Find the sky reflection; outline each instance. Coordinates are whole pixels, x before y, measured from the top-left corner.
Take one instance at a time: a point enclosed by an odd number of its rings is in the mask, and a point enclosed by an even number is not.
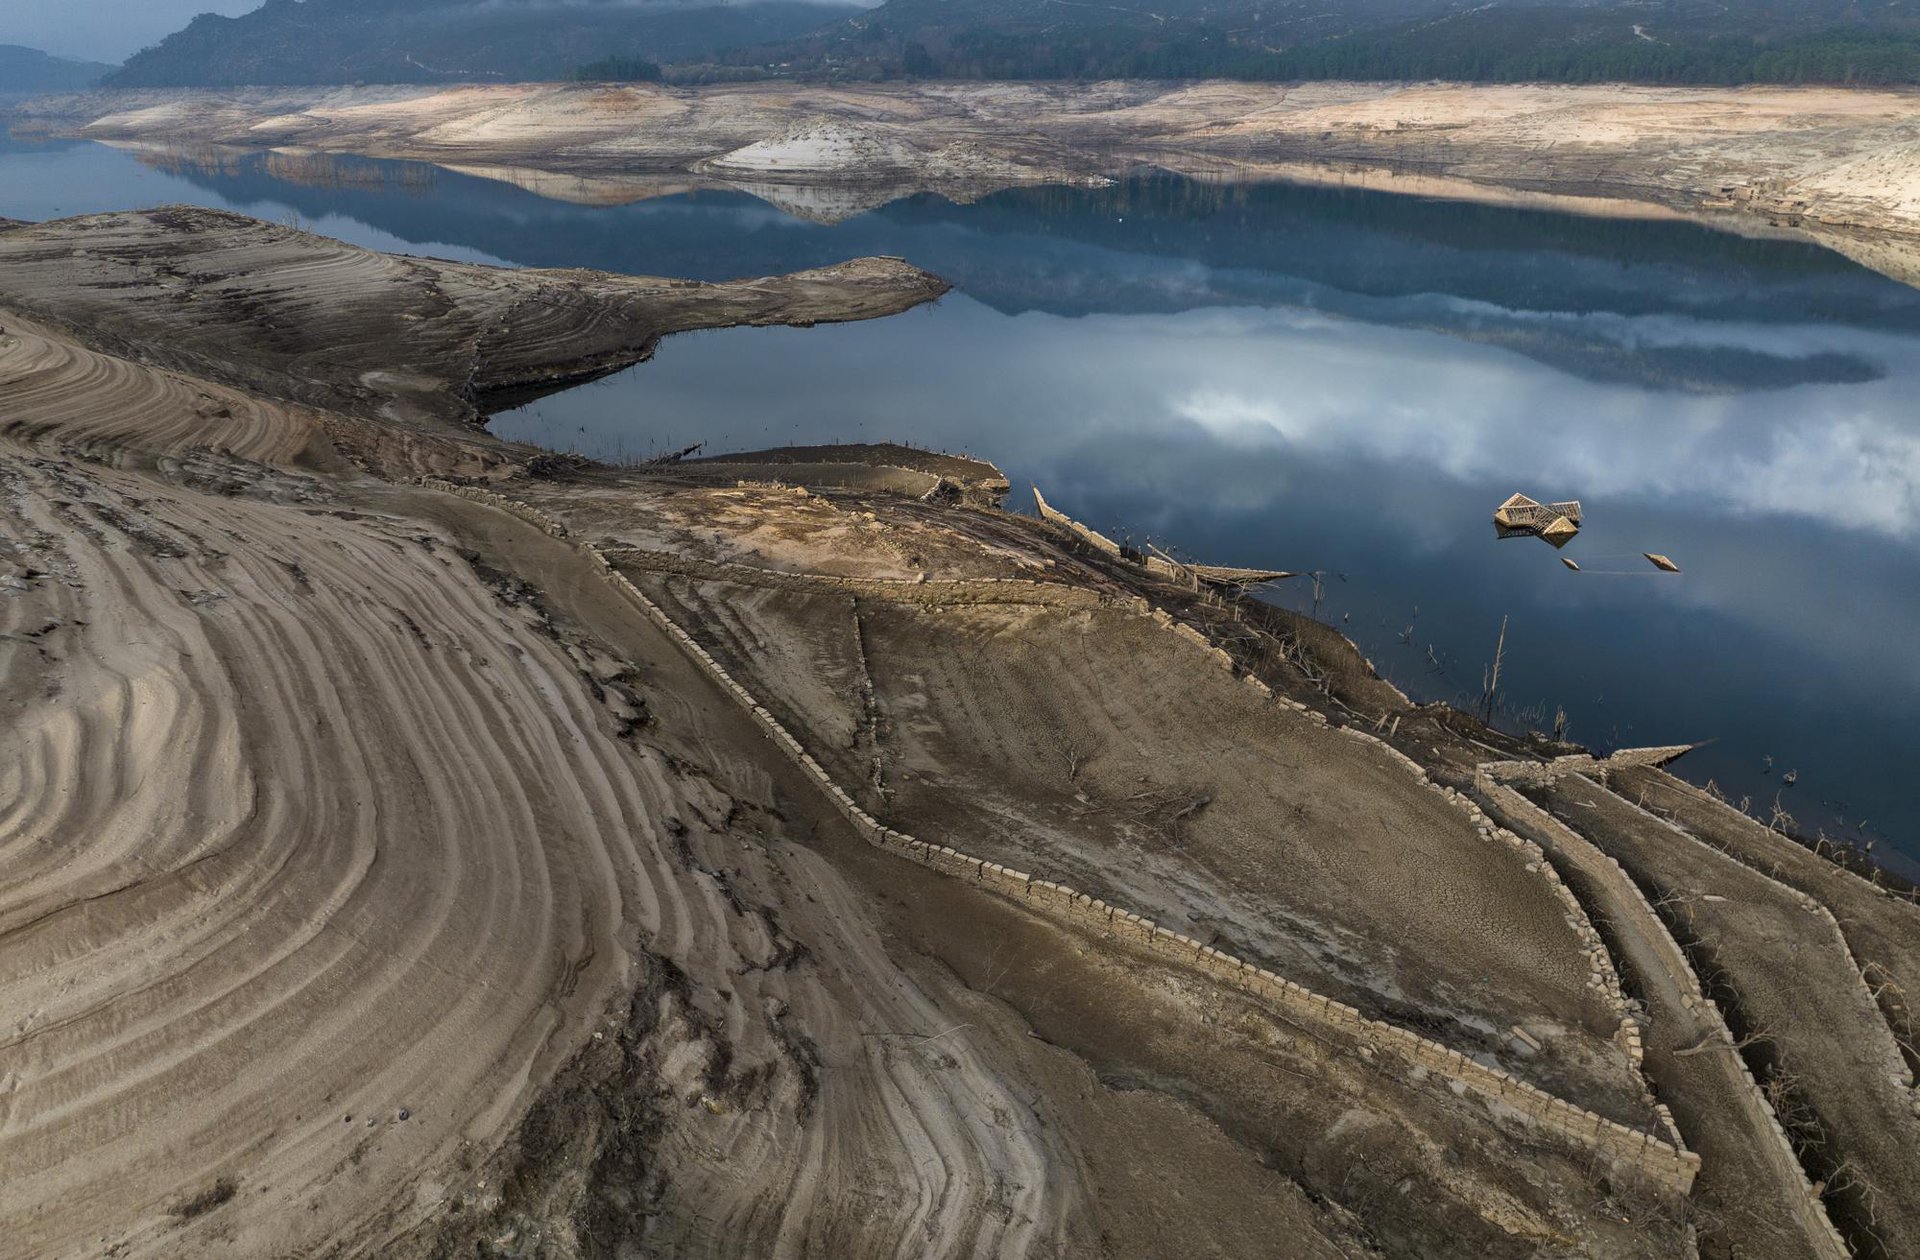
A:
[[[646,455],[706,438],[719,448],[888,436],[992,456],[1023,490],[1030,481],[1106,529],[1159,539],[1209,561],[1329,570],[1323,614],[1344,626],[1394,680],[1421,697],[1456,699],[1475,690],[1503,613],[1514,617],[1506,676],[1517,703],[1545,719],[1564,706],[1576,737],[1602,745],[1719,739],[1692,759],[1694,773],[1759,801],[1779,789],[1757,771],[1765,754],[1801,775],[1782,803],[1811,825],[1851,831],[1862,818],[1911,835],[1911,706],[1920,699],[1920,666],[1903,628],[1920,622],[1920,548],[1916,548],[1914,362],[1899,337],[1824,326],[1797,330],[1805,345],[1828,345],[1887,363],[1886,377],[1864,384],[1704,396],[1582,381],[1521,355],[1434,332],[1374,325],[1297,309],[1203,309],[1176,315],[1004,315],[958,294],[936,309],[869,326],[701,334],[668,341],[653,364],[495,420],[503,435],[611,455]],[[1581,496],[1588,528],[1568,550],[1587,570],[1569,574],[1544,544],[1495,541],[1487,516],[1514,489],[1542,497]],[[1638,557],[1645,549],[1672,553],[1687,571],[1662,577]],[[1754,329],[1753,342],[1792,341],[1796,329]],[[1299,583],[1281,601],[1303,609],[1311,600]],[[1721,344],[1739,339],[1725,326],[1707,331]]]

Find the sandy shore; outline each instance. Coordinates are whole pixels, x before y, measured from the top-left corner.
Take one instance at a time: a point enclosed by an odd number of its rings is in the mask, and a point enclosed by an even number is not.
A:
[[[1620,951],[1602,911],[1658,912],[1619,866],[1598,898],[1460,792],[1490,756],[1567,776],[1553,752],[1406,702],[1331,628],[1157,579],[1051,525],[990,508],[1005,483],[989,464],[881,446],[763,452],[628,471],[540,460],[471,426],[473,383],[561,380],[680,326],[868,316],[926,299],[938,284],[889,260],[730,286],[416,264],[224,215],[161,211],[0,228],[0,1256],[602,1254],[1238,1257],[1686,1255],[1835,1256],[1824,1204],[1769,1107],[1817,1117],[1861,1152],[1834,1219],[1912,1238],[1911,1196],[1857,1186],[1906,1172],[1909,1022],[1882,979],[1909,975],[1920,915],[1850,874],[1782,863],[1784,841],[1756,825],[1712,846],[1669,828],[1663,847],[1738,865],[1768,930],[1723,915],[1724,945],[1765,946],[1713,983],[1728,1010],[1765,1008],[1804,1088],[1725,1046],[1707,1074],[1649,1013],[1684,1004],[1687,1029],[1725,1030],[1680,947]],[[1844,910],[1846,938],[1812,915],[1806,950],[1781,949],[1782,872]],[[943,847],[920,862],[874,839],[873,818]],[[1779,994],[1818,983],[1832,998],[1803,1016]],[[1697,1160],[1675,1113],[1726,1157]],[[1162,924],[1152,950],[1126,935],[1142,914]]]
[[[27,107],[18,124],[109,140],[176,145],[274,147],[426,160],[517,183],[547,195],[602,202],[656,195],[700,180],[740,186],[818,217],[839,217],[920,188],[962,197],[1017,183],[1097,180],[1145,164],[1213,178],[1286,175],[1429,195],[1512,200],[1541,195],[1557,206],[1601,213],[1681,213],[1742,231],[1802,233],[1907,281],[1920,278],[1920,100],[1912,92],[1827,89],[1319,84],[967,84],[815,87],[744,85],[696,89],[527,85],[441,89],[382,88],[134,93],[53,99]]]

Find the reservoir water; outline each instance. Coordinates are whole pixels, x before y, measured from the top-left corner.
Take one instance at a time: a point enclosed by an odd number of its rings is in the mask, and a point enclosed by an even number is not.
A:
[[[808,329],[735,330],[670,338],[650,364],[495,418],[500,434],[618,460],[705,442],[710,453],[796,442],[889,439],[978,454],[1008,471],[1021,510],[1035,482],[1057,506],[1105,530],[1210,562],[1316,571],[1270,597],[1339,625],[1415,699],[1470,700],[1506,621],[1505,725],[1547,727],[1564,711],[1569,737],[1595,747],[1704,741],[1675,768],[1770,817],[1777,803],[1804,829],[1865,845],[1912,874],[1920,856],[1920,293],[1804,242],[1747,239],[1677,222],[1607,219],[1288,185],[1211,186],[1155,175],[1100,189],[1011,190],[965,205],[921,195],[860,211],[829,199],[708,190],[625,201],[600,188],[589,205],[421,165],[269,155],[189,159],[85,144],[0,142],[0,216],[33,219],[178,201],[228,208],[380,248],[486,262],[719,278],[793,270],[869,253],[900,254],[956,283],[941,304],[877,323]],[[1586,529],[1562,554],[1535,540],[1495,541],[1490,512],[1512,492],[1585,503]],[[1661,575],[1639,556],[1670,554],[1683,572]]]

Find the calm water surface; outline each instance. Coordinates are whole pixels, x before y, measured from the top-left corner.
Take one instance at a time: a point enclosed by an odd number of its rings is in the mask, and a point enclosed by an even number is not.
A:
[[[1319,615],[1343,627],[1393,680],[1419,698],[1463,699],[1477,692],[1504,617],[1510,725],[1568,715],[1570,736],[1597,747],[1712,740],[1677,768],[1831,833],[1920,857],[1920,406],[1920,293],[1808,245],[1745,240],[1686,225],[1626,222],[1275,185],[1211,188],[1161,176],[1106,189],[999,193],[967,207],[923,196],[822,225],[742,193],[707,192],[606,207],[547,200],[504,184],[401,164],[248,158],[201,164],[86,145],[0,144],[0,216],[36,218],[174,201],[227,207],[381,248],[470,260],[721,278],[815,266],[866,253],[900,254],[955,281],[957,292],[936,306],[877,323],[799,330],[737,330],[670,338],[652,364],[496,418],[501,434],[604,456],[640,456],[705,440],[711,451],[810,441],[895,439],[991,457],[1014,479],[1099,527],[1214,562],[1324,571]],[[1586,570],[1571,574],[1544,543],[1494,540],[1490,510],[1510,492],[1584,501],[1588,527],[1565,552]],[[1670,553],[1686,571],[1662,577],[1639,554]],[[1308,610],[1314,589],[1302,580],[1274,598]]]

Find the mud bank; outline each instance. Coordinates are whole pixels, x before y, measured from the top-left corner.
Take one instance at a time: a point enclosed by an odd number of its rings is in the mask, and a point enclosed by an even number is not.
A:
[[[871,258],[787,276],[715,284],[578,271],[506,270],[383,254],[242,216],[192,207],[161,208],[0,227],[0,273],[12,308],[65,325],[100,348],[136,355],[144,361],[231,382],[266,396],[404,424],[471,427],[485,413],[628,367],[649,357],[664,336],[697,329],[834,322],[890,315],[943,295],[946,283],[897,259]]]

